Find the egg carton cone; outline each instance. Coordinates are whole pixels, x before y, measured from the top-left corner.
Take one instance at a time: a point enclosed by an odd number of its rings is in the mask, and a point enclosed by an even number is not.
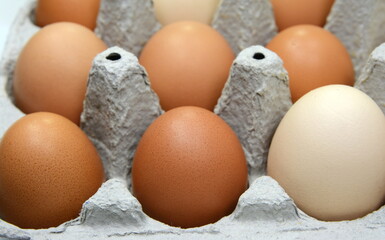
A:
[[[237,56],[233,63],[229,76],[214,111],[232,127],[240,139],[247,159],[249,171],[249,188],[242,194],[234,211],[216,222],[199,227],[184,229],[170,226],[153,219],[146,215],[137,199],[132,195],[130,175],[132,160],[138,141],[151,122],[164,113],[159,103],[159,99],[152,89],[145,69],[138,62],[137,57],[147,40],[161,27],[154,15],[152,2],[148,0],[102,0],[96,33],[111,47],[96,56],[89,74],[89,81],[81,121],[81,127],[95,145],[102,159],[107,179],[96,193],[84,203],[78,217],[59,226],[46,229],[22,229],[0,219],[0,239],[34,240],[61,239],[212,239],[385,239],[385,206],[361,218],[349,221],[326,222],[315,219],[302,212],[279,184],[272,178],[266,175],[266,162],[270,141],[281,119],[292,105],[288,85],[288,75],[280,58],[273,52],[263,47],[277,32],[269,0],[245,0],[239,1],[223,0],[220,4],[211,25],[227,39]],[[346,46],[353,60],[357,77],[355,87],[365,92],[372,97],[385,113],[385,32],[379,31],[385,23],[385,1],[368,0],[364,1],[348,0],[336,0],[324,27],[338,36]],[[0,137],[18,119],[25,115],[14,106],[11,88],[14,68],[19,53],[30,37],[41,28],[34,25],[34,10],[36,2],[32,1],[21,9],[12,26],[0,64]]]

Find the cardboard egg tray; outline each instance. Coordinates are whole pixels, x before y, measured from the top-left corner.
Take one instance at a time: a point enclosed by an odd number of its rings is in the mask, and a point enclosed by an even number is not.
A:
[[[385,239],[385,206],[362,218],[350,221],[328,222],[316,220],[302,212],[273,178],[266,176],[266,160],[270,141],[278,124],[291,105],[287,74],[278,55],[262,47],[277,33],[269,0],[222,1],[213,20],[212,24],[229,42],[237,56],[232,67],[231,72],[214,112],[225,120],[237,133],[242,143],[248,161],[250,186],[246,192],[241,196],[234,212],[215,223],[196,228],[184,229],[168,226],[149,217],[142,211],[140,204],[130,191],[130,173],[132,160],[136,146],[143,132],[154,119],[163,113],[156,94],[152,91],[145,69],[139,64],[136,56],[153,33],[160,29],[160,24],[155,20],[151,0],[102,0],[96,33],[111,47],[95,58],[89,77],[89,82],[81,120],[81,127],[93,142],[101,155],[108,179],[94,195],[84,203],[78,218],[49,229],[21,229],[0,219],[0,239],[163,239],[366,239]],[[368,0],[364,1],[348,0],[336,0],[325,27],[341,39],[351,54],[357,76],[355,86],[373,98],[385,114],[385,43],[385,32],[381,30],[385,24],[385,1]],[[1,62],[0,89],[0,138],[11,124],[24,115],[13,105],[11,87],[15,62],[22,47],[39,28],[33,24],[35,1],[31,0],[19,13],[13,24]]]

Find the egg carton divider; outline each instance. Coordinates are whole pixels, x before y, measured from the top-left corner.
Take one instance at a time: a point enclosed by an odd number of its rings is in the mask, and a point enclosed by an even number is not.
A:
[[[130,174],[132,158],[138,142],[145,130],[163,111],[160,107],[158,98],[151,88],[145,71],[143,67],[139,65],[137,58],[131,53],[117,47],[112,47],[97,56],[94,60],[93,66],[90,72],[84,108],[81,118],[81,127],[93,142],[102,158],[107,178],[112,178],[116,177],[124,179],[130,184]],[[109,56],[119,56],[119,59],[113,60],[109,59]]]
[[[331,32],[339,38],[345,46],[350,54],[354,67],[357,80],[360,75],[361,71],[367,60],[371,52],[378,46],[385,41],[385,35],[382,29],[385,24],[385,1],[381,0],[363,0],[359,1],[353,0],[336,0],[327,19],[327,22],[324,28]]]
[[[234,212],[215,223],[196,228],[184,229],[169,226],[148,217],[141,209],[140,204],[129,190],[131,161],[138,141],[146,128],[156,117],[163,113],[155,93],[151,90],[145,70],[132,53],[137,54],[151,35],[161,27],[154,17],[150,0],[103,0],[96,33],[112,47],[96,57],[91,71],[84,111],[82,115],[82,127],[96,145],[101,155],[108,178],[95,195],[84,203],[79,217],[54,228],[36,230],[19,228],[0,220],[0,238],[11,239],[125,239],[129,238],[142,239],[219,239],[228,238],[243,239],[252,237],[256,239],[332,239],[338,237],[364,239],[383,239],[385,235],[385,206],[362,218],[350,221],[324,222],[310,217],[297,208],[293,202],[275,180],[265,175],[266,154],[271,137],[278,123],[291,104],[288,100],[287,74],[282,65],[282,61],[273,53],[259,45],[263,45],[276,34],[273,17],[269,2],[247,0],[236,3],[230,0],[223,0],[212,23],[213,27],[223,34],[237,54],[228,80],[215,110],[237,133],[243,145],[248,160],[250,188],[241,196]],[[384,1],[368,0],[362,1],[336,0],[325,28],[338,33],[351,54],[356,69],[362,70],[355,86],[370,95],[384,111],[384,74],[385,70],[384,44],[371,51],[385,40],[376,26],[383,26],[385,15],[380,12],[384,5]],[[10,90],[15,63],[21,49],[29,38],[40,29],[32,23],[31,15],[36,1],[32,1],[20,11],[12,27],[1,63],[0,85],[4,86],[0,91],[0,137],[11,124],[24,115],[12,103]],[[366,34],[351,29],[366,29]],[[355,51],[362,45],[363,51]],[[278,96],[274,96],[273,92],[279,92]],[[369,6],[366,10],[358,8]],[[356,46],[358,37],[361,42]],[[238,26],[237,19],[242,21]]]
[[[360,76],[355,84],[355,87],[368,94],[378,105],[381,109],[385,115],[385,43],[383,43],[373,51],[364,67]]]
[[[226,83],[216,106],[214,112],[228,123],[237,134],[242,144],[248,161],[250,181],[260,176],[266,175],[266,161],[268,151],[273,134],[280,121],[291,105],[291,98],[288,83],[288,76],[286,71],[283,67],[283,62],[277,55],[261,46],[252,46],[242,51],[235,60],[232,66],[229,78]]]

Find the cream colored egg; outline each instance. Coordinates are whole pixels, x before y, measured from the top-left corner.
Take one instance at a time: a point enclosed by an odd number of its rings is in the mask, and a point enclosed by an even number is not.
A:
[[[313,90],[305,95],[296,102],[283,118],[273,138],[268,158],[267,170],[269,175],[276,179],[294,201],[299,208],[309,215],[321,220],[335,221],[355,219],[366,215],[382,206],[385,199],[385,116],[373,100],[362,92],[350,86],[338,85],[330,85]]]
[[[206,24],[210,24],[217,9],[220,2],[220,0],[153,0],[154,10],[156,17],[161,24],[164,25],[178,21],[196,21],[201,22]]]

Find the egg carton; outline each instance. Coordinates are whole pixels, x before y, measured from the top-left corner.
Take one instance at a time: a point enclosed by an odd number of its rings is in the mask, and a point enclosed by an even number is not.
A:
[[[359,219],[348,221],[328,222],[315,219],[302,212],[274,179],[266,175],[266,161],[270,141],[278,124],[291,105],[287,73],[282,64],[282,60],[274,53],[263,47],[277,32],[269,0],[244,0],[240,1],[222,0],[211,24],[227,39],[237,56],[232,66],[230,74],[214,112],[226,121],[236,132],[244,148],[249,168],[249,187],[240,198],[234,212],[216,222],[200,227],[185,229],[170,226],[150,218],[143,212],[140,204],[130,191],[131,185],[130,175],[132,160],[138,141],[151,122],[163,113],[157,95],[152,91],[146,71],[138,62],[137,56],[146,42],[160,27],[154,16],[151,0],[102,0],[96,33],[111,47],[96,56],[90,73],[84,108],[81,118],[81,127],[97,147],[102,159],[107,179],[96,193],[84,203],[78,218],[48,229],[21,229],[0,219],[0,239],[38,240],[43,239],[220,239],[228,238],[245,239],[385,239],[385,206]],[[385,1],[379,0],[336,0],[325,27],[339,37],[347,48],[352,58],[357,76],[355,86],[372,97],[385,113],[385,36],[380,30],[385,23]],[[39,28],[34,25],[34,9],[36,5],[34,0],[21,9],[12,26],[1,63],[0,86],[0,137],[7,128],[24,115],[14,106],[11,89],[14,66],[22,47]]]

